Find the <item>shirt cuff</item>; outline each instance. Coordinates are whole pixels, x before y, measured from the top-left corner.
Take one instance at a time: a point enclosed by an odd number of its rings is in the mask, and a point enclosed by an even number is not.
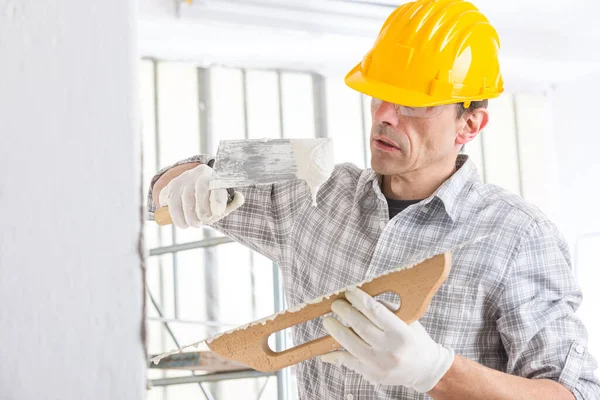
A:
[[[583,400],[592,399],[585,393],[591,390],[594,391],[593,387],[590,389],[585,387],[586,383],[587,382],[580,380],[582,367],[585,361],[587,349],[584,344],[577,342],[573,342],[570,347],[565,364],[557,381],[571,391],[575,396],[577,400]]]

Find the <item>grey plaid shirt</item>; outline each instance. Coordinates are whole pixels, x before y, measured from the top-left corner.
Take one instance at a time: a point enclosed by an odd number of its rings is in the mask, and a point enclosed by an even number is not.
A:
[[[583,297],[572,272],[567,244],[556,228],[539,210],[522,199],[496,186],[482,183],[472,161],[462,154],[457,161],[457,172],[430,197],[409,207],[390,220],[386,200],[381,191],[377,174],[371,169],[361,169],[351,164],[337,165],[331,178],[318,192],[318,207],[312,207],[308,188],[303,180],[241,189],[246,199],[243,206],[214,226],[224,234],[277,262],[282,271],[288,304],[293,306],[360,281],[377,276],[397,266],[418,261],[427,253],[441,253],[471,239],[491,234],[492,236],[453,252],[452,268],[447,280],[438,291],[420,322],[435,341],[453,349],[456,353],[493,369],[528,378],[547,378],[561,383],[574,393],[577,399],[600,399],[600,382],[594,374],[597,364],[588,351],[586,330],[575,313]],[[300,399],[304,400],[357,399],[426,399],[430,397],[399,386],[374,386],[352,371],[313,359],[298,365],[297,374]],[[326,335],[319,318],[297,326],[293,331],[294,342],[300,344]],[[210,157],[196,156],[177,164],[193,161],[207,163]],[[149,197],[150,214],[155,210]],[[163,170],[156,175],[152,183],[162,174]]]

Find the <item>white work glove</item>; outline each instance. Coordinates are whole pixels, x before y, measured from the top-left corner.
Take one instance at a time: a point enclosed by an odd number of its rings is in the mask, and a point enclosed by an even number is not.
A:
[[[348,328],[332,317],[324,317],[323,324],[328,333],[347,351],[337,351],[321,356],[321,360],[338,366],[342,365],[360,374],[374,385],[401,385],[421,393],[430,392],[446,373],[454,361],[454,351],[434,342],[418,321],[408,325],[385,306],[360,289],[353,289],[345,293],[350,304],[344,300],[336,300],[332,305],[332,311],[353,329]]]
[[[241,193],[235,192],[233,200],[228,203],[228,194],[226,189],[209,190],[209,182],[214,170],[207,165],[203,164],[185,172],[172,180],[159,192],[159,200],[160,206],[168,206],[170,215],[174,224],[180,228],[197,227],[204,225],[210,225],[225,217],[244,203],[244,198]]]

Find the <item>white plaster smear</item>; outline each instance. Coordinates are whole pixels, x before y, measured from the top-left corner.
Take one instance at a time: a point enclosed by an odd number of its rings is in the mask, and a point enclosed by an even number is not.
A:
[[[224,143],[226,148],[227,167],[221,167],[219,173],[212,177],[209,186],[210,190],[235,187],[239,184],[245,187],[250,181],[244,169],[264,169],[267,173],[295,166],[295,174],[296,178],[306,181],[310,189],[313,207],[317,205],[316,201],[318,190],[330,177],[334,169],[333,143],[331,138],[317,138],[315,139],[276,139],[275,143],[267,147],[269,154],[263,154],[265,149],[255,150],[256,143],[268,143],[272,139],[264,139],[241,141],[232,141],[235,143]],[[251,162],[247,159],[249,150],[255,151],[260,154],[260,160]],[[290,180],[294,175],[288,174]],[[221,156],[218,152],[217,158]]]
[[[150,360],[156,364],[157,364],[164,358],[174,354],[180,353],[187,349],[194,347],[197,348],[204,343],[209,343],[225,335],[227,335],[259,325],[265,325],[267,322],[275,320],[278,316],[289,313],[295,313],[312,304],[316,304],[332,297],[364,285],[376,279],[401,270],[409,269],[421,263],[422,261],[413,264],[402,266],[387,272],[381,275],[349,286],[337,291],[321,296],[309,301],[290,308],[286,310],[273,314],[264,318],[216,335],[210,338],[171,351],[157,356]]]
[[[306,181],[310,189],[313,202],[313,207],[317,205],[316,199],[318,191],[322,185],[329,179],[334,169],[333,143],[331,139],[313,140],[291,139],[290,142],[292,146],[297,167],[297,177]]]

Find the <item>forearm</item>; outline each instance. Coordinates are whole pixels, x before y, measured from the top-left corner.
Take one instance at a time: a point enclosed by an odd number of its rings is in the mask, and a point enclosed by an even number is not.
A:
[[[436,400],[450,400],[467,399],[497,400],[540,399],[572,400],[576,399],[565,387],[554,381],[545,379],[528,379],[508,374],[488,368],[466,358],[457,355],[453,364],[446,374],[434,388],[427,394]]]
[[[165,172],[155,183],[152,189],[152,198],[155,205],[159,207],[159,194],[162,189],[172,180],[180,175],[184,172],[188,170],[192,169],[196,167],[201,164],[198,162],[192,162],[190,163],[182,164],[174,167]]]

